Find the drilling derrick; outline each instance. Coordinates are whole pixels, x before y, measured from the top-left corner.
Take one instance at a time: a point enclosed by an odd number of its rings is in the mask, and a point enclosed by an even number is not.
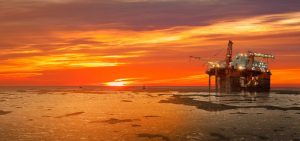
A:
[[[228,43],[226,56],[224,61],[220,61],[208,62],[208,68],[206,72],[209,76],[209,90],[211,86],[211,76],[215,76],[215,86],[217,92],[229,92],[245,90],[254,91],[270,91],[270,82],[271,72],[268,67],[268,62],[263,61],[259,59],[274,59],[274,56],[270,54],[266,54],[254,52],[249,51],[248,53],[240,53],[235,56],[235,58],[232,57],[233,47],[233,42],[229,41]]]
[[[230,40],[229,39],[227,50],[226,57],[225,61],[226,59],[226,68],[229,68],[230,64],[232,61],[232,50],[233,42]]]

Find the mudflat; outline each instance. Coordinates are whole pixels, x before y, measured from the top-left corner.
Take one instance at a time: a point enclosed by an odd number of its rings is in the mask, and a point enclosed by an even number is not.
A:
[[[171,88],[165,88],[158,91],[114,90],[109,90],[97,88],[79,88],[75,87],[45,88],[40,87],[34,88],[21,88],[9,88],[1,89],[0,96],[0,140],[81,140],[127,140],[131,141],[140,140],[150,140],[175,141],[184,140],[188,141],[201,140],[300,140],[300,95],[294,92],[284,91],[265,93],[253,93],[245,92],[232,94],[210,93],[203,91],[170,91]]]

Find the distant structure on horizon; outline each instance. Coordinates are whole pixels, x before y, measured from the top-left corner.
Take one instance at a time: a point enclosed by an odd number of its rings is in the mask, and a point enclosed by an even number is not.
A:
[[[233,42],[229,40],[225,60],[215,61],[208,61],[208,67],[205,73],[209,75],[209,91],[211,88],[211,76],[215,76],[215,90],[218,92],[238,92],[243,90],[250,91],[270,91],[271,72],[268,66],[268,59],[275,59],[274,55],[260,53],[249,51],[246,53],[240,53],[235,56],[237,57],[232,58],[233,46]],[[200,59],[201,57],[190,56],[191,58]]]

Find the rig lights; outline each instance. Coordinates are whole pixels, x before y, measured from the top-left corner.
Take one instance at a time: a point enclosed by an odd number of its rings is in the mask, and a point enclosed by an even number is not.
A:
[[[239,66],[238,69],[240,70],[244,70],[246,68],[242,66]]]

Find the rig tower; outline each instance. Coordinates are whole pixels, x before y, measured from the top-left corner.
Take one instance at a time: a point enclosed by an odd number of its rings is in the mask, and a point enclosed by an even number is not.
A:
[[[208,61],[208,68],[206,72],[209,76],[209,91],[211,88],[211,79],[213,75],[215,79],[215,90],[218,92],[236,92],[244,90],[251,91],[270,91],[271,72],[268,67],[268,59],[274,59],[274,56],[270,54],[266,54],[248,51],[247,53],[241,53],[237,54],[235,58],[232,58],[233,48],[233,42],[229,40],[227,50],[226,56],[224,61]]]

